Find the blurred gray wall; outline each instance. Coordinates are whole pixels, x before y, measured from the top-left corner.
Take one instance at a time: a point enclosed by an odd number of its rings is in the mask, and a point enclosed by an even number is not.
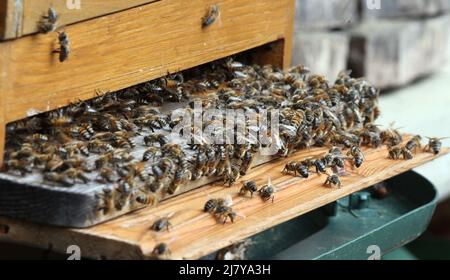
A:
[[[333,80],[340,70],[349,68],[353,70],[354,76],[364,76],[375,85],[381,88],[399,87],[410,83],[418,78],[422,77],[434,72],[443,66],[448,56],[448,46],[450,42],[450,0],[297,0],[294,37],[293,64],[303,64],[311,68],[313,72],[323,73]]]

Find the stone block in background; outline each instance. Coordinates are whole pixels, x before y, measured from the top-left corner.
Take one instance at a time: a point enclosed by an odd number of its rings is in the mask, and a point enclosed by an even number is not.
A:
[[[363,76],[376,86],[382,88],[390,88],[405,85],[414,80],[440,69],[444,64],[448,56],[447,47],[450,42],[450,14],[427,19],[405,20],[392,20],[386,19],[368,20],[350,31],[351,37],[349,63],[349,68],[353,70],[354,76]]]
[[[358,0],[296,0],[296,10],[295,29],[320,29],[343,28],[353,24],[359,20],[358,7]]]
[[[349,44],[349,38],[345,32],[331,32],[319,31],[315,32],[309,31],[300,31],[295,33],[294,38],[294,45],[292,55],[293,58],[292,65],[302,64],[308,67],[312,72],[326,75],[326,76],[330,81],[334,81],[340,71],[346,69],[348,56]]]
[[[359,0],[361,7],[361,12],[364,18],[386,18],[421,17],[438,15],[446,12],[450,11],[450,0]],[[366,3],[375,3],[375,1],[380,1],[380,9],[370,9],[370,6]]]

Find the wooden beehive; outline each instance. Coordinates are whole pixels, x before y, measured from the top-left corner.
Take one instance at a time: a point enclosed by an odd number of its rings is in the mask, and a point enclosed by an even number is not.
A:
[[[71,102],[90,99],[95,96],[96,91],[114,91],[156,78],[166,74],[190,68],[211,61],[271,43],[270,48],[263,48],[255,52],[255,60],[262,63],[270,63],[285,67],[290,63],[294,0],[273,1],[267,0],[240,1],[236,0],[219,1],[199,0],[190,1],[188,10],[184,1],[166,0],[147,4],[66,26],[64,28],[70,39],[72,52],[69,59],[63,63],[58,62],[58,55],[51,52],[59,47],[56,33],[38,34],[5,41],[0,44],[0,60],[2,81],[0,85],[0,163],[2,159],[6,124],[40,112],[48,111],[65,106]],[[212,4],[217,4],[220,8],[220,16],[213,25],[205,29],[201,29],[201,20]],[[67,23],[113,11],[100,5],[97,13],[76,17],[72,20],[67,19]],[[8,12],[5,23],[9,23],[10,12],[8,6],[2,8],[2,13]],[[27,19],[32,10],[24,10],[23,18]],[[31,28],[17,34],[26,34],[36,30]],[[0,29],[10,28],[8,24]],[[7,1],[11,6],[13,1]]]
[[[22,23],[15,26],[21,26],[15,34],[4,37],[11,39],[0,43],[0,62],[2,69],[0,124],[0,162],[3,155],[6,124],[43,112],[66,106],[71,102],[90,99],[99,91],[103,92],[114,91],[172,73],[196,66],[231,55],[246,52],[259,64],[269,63],[286,68],[291,60],[291,44],[294,4],[292,0],[273,1],[267,0],[255,0],[247,1],[229,0],[215,1],[199,0],[191,1],[187,10],[185,2],[180,0],[159,1],[130,1],[126,5],[113,0],[114,5],[99,5],[100,1],[93,1],[78,10],[68,10],[56,2],[44,1],[40,4],[24,0]],[[136,209],[132,207],[110,214],[99,217],[95,215],[95,194],[98,190],[69,190],[43,187],[38,183],[28,186],[7,180],[0,183],[0,212],[6,215],[57,225],[81,227],[90,226]],[[50,5],[60,16],[60,21],[69,37],[72,51],[68,60],[60,63],[57,55],[51,52],[58,47],[57,33],[35,34],[37,22]],[[202,29],[201,22],[211,5],[217,5],[220,11],[218,19],[210,26]],[[10,16],[11,7],[18,9],[15,1],[8,1],[3,9]],[[182,189],[186,191],[212,180],[204,180]],[[8,19],[0,30],[12,30]]]

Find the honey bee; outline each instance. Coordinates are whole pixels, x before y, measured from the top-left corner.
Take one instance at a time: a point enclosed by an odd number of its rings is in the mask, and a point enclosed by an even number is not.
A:
[[[42,16],[42,18],[38,25],[39,32],[44,33],[48,33],[53,31],[56,29],[57,19],[58,21],[58,16],[56,12],[53,8],[50,7],[47,11],[47,15]]]
[[[390,125],[392,126],[388,129],[381,132],[380,135],[382,143],[387,145],[390,146],[394,146],[398,145],[402,142],[403,138],[401,134],[398,130],[393,128],[393,124]]]
[[[165,256],[171,253],[171,252],[167,244],[165,243],[160,243],[156,245],[152,252],[152,254],[154,257],[158,257]]]
[[[153,133],[144,137],[144,142],[146,146],[150,146],[154,144],[152,143],[159,143],[159,144],[161,147],[168,143],[168,140],[166,136],[162,134],[158,133]]]
[[[162,158],[159,162],[159,163],[152,166],[152,174],[159,180],[160,180],[167,176],[167,175],[172,173],[175,167],[175,165],[171,159],[167,158]]]
[[[130,180],[122,180],[118,182],[118,183],[114,190],[115,190],[114,201],[114,206],[118,211],[122,210],[130,199],[131,193],[132,195],[132,190],[134,186],[133,182]]]
[[[357,168],[359,168],[362,164],[363,163],[365,158],[364,155],[360,149],[360,147],[358,146],[352,146],[347,155],[352,157],[352,164]]]
[[[2,169],[4,169],[6,171],[12,170],[16,170],[20,171],[21,175],[26,175],[24,174],[32,172],[32,167],[33,169],[32,161],[31,163],[27,160],[10,159],[5,161],[3,166]]]
[[[69,187],[74,185],[74,181],[69,178],[65,173],[51,172],[46,172],[48,173],[44,173],[44,180],[47,181],[58,183],[62,184],[64,186]]]
[[[98,175],[97,181],[101,183],[111,183],[115,181],[115,177],[113,169],[106,167],[104,167],[99,170],[99,177]]]
[[[163,183],[161,180],[157,180],[152,174],[150,177],[149,175],[147,179],[145,182],[144,187],[148,189],[149,190],[154,193],[155,192],[159,190],[159,189],[163,187]]]
[[[58,40],[60,45],[59,49],[53,51],[53,53],[59,53],[59,61],[62,62],[63,62],[69,57],[71,50],[70,42],[67,34],[64,30],[63,32],[58,33]]]
[[[223,223],[224,225],[229,218],[233,224],[237,215],[230,206],[221,205],[216,208],[214,212],[214,215],[217,221]]]
[[[434,138],[426,137],[429,139],[428,143],[424,148],[425,151],[431,152],[436,155],[439,154],[440,150],[441,150],[442,144],[441,140],[445,139],[447,138]]]
[[[400,159],[400,158],[402,154],[402,147],[401,147],[397,145],[397,146],[390,147],[388,151],[389,154],[389,158],[392,159],[396,160]]]
[[[150,159],[154,159],[162,155],[161,153],[161,149],[160,149],[156,147],[152,146],[145,150],[144,154],[143,152],[143,157],[142,161],[149,161]]]
[[[81,183],[87,183],[91,180],[87,177],[86,178],[84,171],[82,170],[71,167],[71,168],[66,169],[63,174],[67,177],[67,178],[72,180],[75,185],[78,179]]]
[[[209,26],[213,23],[215,22],[219,15],[219,9],[218,5],[212,5],[209,9],[206,15],[202,20],[202,28],[205,28]]]
[[[231,196],[227,196],[226,198],[212,198],[205,202],[203,210],[205,212],[214,213],[216,209],[220,206],[226,206],[231,207],[232,205],[232,200]]]
[[[110,152],[114,150],[113,146],[110,144],[97,139],[95,139],[88,142],[88,147],[89,152],[96,153],[100,154]]]
[[[241,188],[239,192],[240,195],[244,195],[248,192],[250,192],[252,198],[254,192],[257,192],[257,186],[255,182],[253,181],[246,181],[248,182],[244,182],[242,187]]]
[[[34,143],[40,144],[38,143],[44,143],[48,141],[49,139],[47,135],[42,134],[38,133],[35,133],[28,137],[27,136],[27,141]]]
[[[97,201],[97,211],[102,211],[104,214],[108,214],[110,210],[114,209],[114,197],[113,192],[111,189],[107,188],[103,188],[101,192],[96,194],[95,197]]]
[[[402,147],[401,150],[402,155],[405,160],[409,160],[413,159],[414,156],[412,151],[406,148],[407,147]]]
[[[339,176],[335,174],[331,175],[328,175],[328,176],[324,184],[326,187],[327,185],[331,187],[336,186],[340,188],[342,187],[342,185]]]
[[[410,139],[405,145],[405,148],[409,150],[409,151],[416,152],[417,147],[418,148],[421,148],[421,143],[422,137],[420,135],[416,135]]]
[[[191,178],[192,175],[190,171],[188,170],[179,168],[175,173],[174,178],[172,183],[167,190],[169,194],[173,194],[177,192],[180,186],[181,186],[188,183]]]
[[[268,183],[268,184],[264,186],[258,191],[263,201],[267,201],[271,199],[273,204],[274,200],[275,187],[272,185],[271,179],[269,176]]]
[[[159,232],[163,230],[167,230],[168,231],[171,226],[172,226],[170,222],[168,217],[163,217],[165,218],[161,218],[155,221],[151,227],[152,230]]]

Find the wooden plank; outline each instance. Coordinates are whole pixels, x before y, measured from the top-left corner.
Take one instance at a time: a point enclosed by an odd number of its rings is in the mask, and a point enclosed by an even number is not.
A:
[[[205,29],[201,29],[201,19],[212,2],[205,0],[192,0],[187,10],[184,1],[176,0],[165,0],[141,6],[117,13],[68,26],[64,29],[70,37],[72,51],[68,60],[63,63],[58,62],[57,54],[50,53],[58,47],[57,37],[55,33],[25,37],[0,44],[0,55],[11,57],[9,67],[5,69],[6,77],[0,88],[4,102],[8,106],[5,111],[5,121],[9,122],[23,118],[34,112],[47,111],[66,105],[71,101],[88,99],[94,97],[96,89],[113,91],[155,78],[170,72],[178,71],[253,48],[285,37],[286,25],[291,24],[290,9],[293,0],[272,1],[268,0],[254,0],[248,1],[226,0],[216,1],[221,11],[218,21]]]
[[[109,14],[152,2],[161,1],[159,0],[130,0],[126,1],[116,0],[91,0],[87,1],[79,0],[29,0],[5,0],[0,5],[8,3],[9,7],[16,7],[15,11],[19,11],[21,16],[14,21],[9,20],[6,24],[0,26],[0,34],[4,34],[0,39],[12,39],[38,32],[38,23],[43,15],[46,15],[48,8],[51,7],[57,12],[59,18],[58,25],[63,26]],[[19,6],[23,9],[18,10]],[[0,18],[4,19],[2,14]],[[4,32],[1,32],[3,28]]]
[[[23,13],[23,0],[3,0],[0,4],[0,40],[17,37],[21,33]]]
[[[7,234],[0,234],[0,240],[23,243],[45,248],[50,244],[56,251],[65,252],[68,245],[79,245],[84,257],[125,259],[130,258],[149,258],[155,245],[165,241],[171,249],[170,259],[196,259],[238,241],[355,192],[435,159],[437,157],[430,153],[420,152],[411,161],[387,159],[387,148],[383,147],[378,149],[365,149],[366,161],[359,169],[346,168],[349,176],[341,177],[343,188],[331,188],[323,186],[326,176],[314,174],[307,179],[284,175],[280,172],[289,160],[299,160],[311,155],[322,155],[327,150],[316,148],[297,152],[290,159],[280,159],[256,168],[233,187],[227,188],[220,185],[210,185],[178,196],[163,202],[155,208],[147,208],[124,216],[115,220],[87,229],[68,229],[43,226],[6,218],[0,218],[0,225],[9,229]],[[234,203],[233,209],[241,215],[233,224],[219,224],[208,214],[202,212],[203,205],[211,197],[224,197],[231,194]],[[257,196],[253,198],[237,196],[241,182],[247,180],[255,180],[259,186],[266,183],[269,175],[277,188],[274,203],[264,202]],[[173,226],[169,232],[156,233],[148,229],[156,219],[172,214],[171,222]],[[439,156],[449,153],[450,149],[443,149]]]

